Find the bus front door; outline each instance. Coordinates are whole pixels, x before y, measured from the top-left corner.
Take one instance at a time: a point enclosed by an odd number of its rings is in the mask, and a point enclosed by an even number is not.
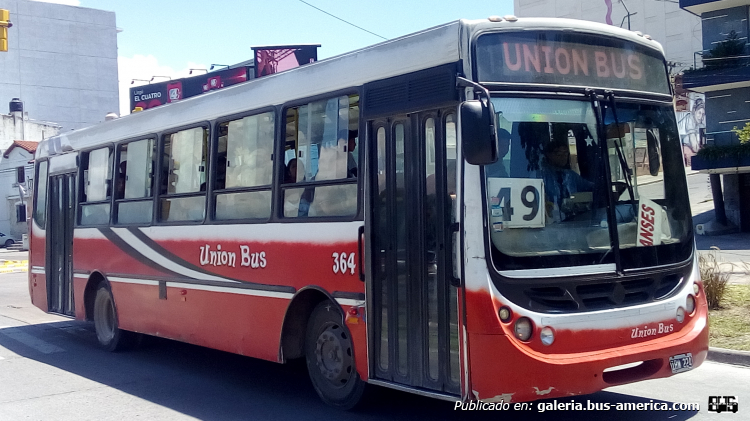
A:
[[[49,196],[48,207],[49,217],[47,225],[46,261],[47,281],[48,311],[65,315],[74,316],[74,310],[72,276],[72,260],[73,226],[75,211],[75,173],[51,176],[49,180]]]
[[[452,286],[453,272],[451,265],[451,229],[455,205],[456,165],[455,130],[455,111],[451,109],[400,115],[369,121],[368,125],[371,141],[371,217],[372,282],[370,293],[372,298],[371,361],[371,376],[378,380],[451,395],[460,394],[459,337],[456,287]]]

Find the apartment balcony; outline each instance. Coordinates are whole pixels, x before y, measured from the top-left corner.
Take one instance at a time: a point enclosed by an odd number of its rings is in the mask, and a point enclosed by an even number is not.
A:
[[[705,13],[719,10],[748,5],[750,5],[750,0],[679,0],[679,7],[698,16],[700,16]]]
[[[692,91],[705,93],[706,92],[739,88],[750,87],[750,55],[742,55],[740,56],[714,58],[707,58],[703,59],[703,67],[695,70],[687,71],[683,74],[682,84],[684,88]]]

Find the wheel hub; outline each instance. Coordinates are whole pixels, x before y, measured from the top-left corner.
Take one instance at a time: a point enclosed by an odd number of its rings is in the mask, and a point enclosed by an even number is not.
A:
[[[113,303],[107,296],[106,299],[102,299],[100,304],[96,309],[95,322],[97,335],[106,343],[114,337],[114,324],[115,324]]]
[[[328,326],[319,336],[316,342],[316,355],[317,365],[322,375],[332,382],[338,384],[343,383],[350,373],[351,360],[346,351],[349,347],[348,341],[344,339],[340,336],[341,330],[338,326]]]

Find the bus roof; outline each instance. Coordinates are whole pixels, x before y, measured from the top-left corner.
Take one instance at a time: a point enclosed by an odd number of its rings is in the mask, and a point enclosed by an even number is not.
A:
[[[565,30],[623,38],[658,50],[663,54],[661,45],[634,32],[604,24],[580,20],[553,18],[520,18],[516,21],[459,20],[400,37],[289,70],[155,108],[132,114],[82,129],[60,134],[42,141],[36,153],[37,159],[127,139],[142,137],[170,128],[176,128],[242,112],[282,104],[287,102],[361,85],[370,82],[458,61],[468,56],[469,42],[463,43],[462,38],[478,32],[493,30]],[[464,60],[465,71],[471,65],[469,60]]]

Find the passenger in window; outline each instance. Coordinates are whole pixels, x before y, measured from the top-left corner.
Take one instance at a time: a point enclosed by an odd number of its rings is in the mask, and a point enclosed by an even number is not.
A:
[[[356,144],[358,132],[357,130],[349,130],[347,150],[348,154],[347,169],[347,178],[356,178],[358,174],[358,167],[356,158],[354,156],[353,152],[356,147]]]
[[[287,164],[285,172],[284,183],[288,184],[297,182],[297,159],[293,157]]]
[[[508,173],[503,161],[503,159],[507,154],[509,150],[511,137],[510,133],[506,130],[501,128],[497,130],[498,144],[498,158],[496,162],[484,168],[488,177],[501,178],[508,178]]]
[[[293,216],[304,217],[308,216],[310,205],[314,199],[314,187],[308,187],[303,189],[287,189],[284,194],[285,200],[285,216]],[[304,164],[293,157],[288,163],[285,172],[284,183],[288,184],[306,181]]]
[[[578,209],[581,205],[569,200],[577,192],[591,192],[593,188],[593,183],[585,179],[570,168],[570,153],[567,141],[554,141],[547,144],[544,150],[544,159],[541,166],[546,196],[546,207],[547,213],[556,223],[570,218],[584,209]]]
[[[116,185],[115,189],[116,199],[120,199],[124,198],[126,179],[127,161],[124,161],[119,164],[119,173],[116,178]]]

